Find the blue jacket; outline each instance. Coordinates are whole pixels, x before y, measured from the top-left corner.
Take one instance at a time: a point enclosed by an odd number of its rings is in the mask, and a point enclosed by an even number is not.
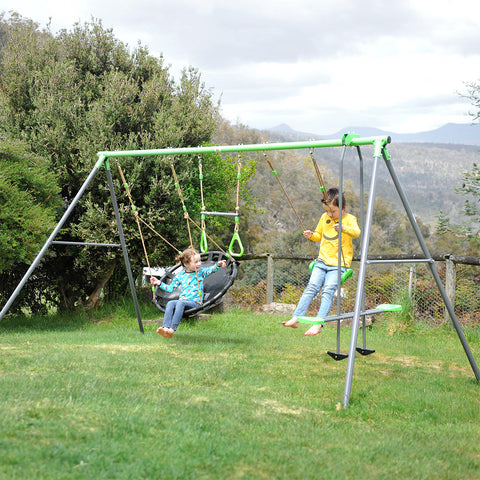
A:
[[[196,272],[188,272],[184,271],[175,276],[174,280],[169,284],[161,283],[160,288],[165,291],[171,293],[179,286],[181,287],[179,298],[179,300],[193,301],[201,305],[203,301],[204,285],[204,279],[211,274],[217,271],[220,267],[216,264],[207,268],[201,268]]]

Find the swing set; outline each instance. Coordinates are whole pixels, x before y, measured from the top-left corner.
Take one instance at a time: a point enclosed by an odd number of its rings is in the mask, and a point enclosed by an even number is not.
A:
[[[120,157],[135,157],[185,155],[211,153],[251,152],[282,150],[295,150],[331,147],[342,149],[339,164],[339,210],[342,211],[343,178],[343,165],[346,151],[353,148],[357,151],[360,170],[360,199],[365,199],[363,185],[364,164],[361,150],[361,146],[373,146],[373,161],[367,209],[364,213],[363,201],[360,202],[362,226],[361,249],[354,308],[353,312],[343,313],[324,319],[329,321],[352,318],[352,324],[349,351],[345,354],[340,354],[340,344],[339,329],[337,329],[337,353],[348,358],[342,406],[347,407],[350,399],[360,320],[364,315],[381,313],[377,311],[387,311],[391,308],[380,305],[372,311],[364,309],[364,286],[367,266],[376,263],[406,262],[427,264],[445,304],[451,320],[477,381],[480,382],[480,372],[476,363],[450,300],[443,285],[435,264],[396,173],[387,148],[391,140],[389,136],[378,136],[362,138],[357,135],[346,134],[340,139],[282,143],[201,147],[171,148],[146,150],[105,151],[97,152],[98,160],[71,203],[37,255],[22,279],[0,312],[0,321],[5,315],[27,281],[55,239],[73,210],[98,172],[103,169],[106,174],[121,246],[140,331],[143,333],[143,325],[128,254],[110,166],[110,159]],[[419,243],[424,257],[398,261],[368,259],[368,252],[375,197],[378,165],[382,158]],[[238,209],[235,213],[236,224],[230,248],[230,253],[226,254],[232,265],[236,264],[233,253],[241,254],[243,249],[238,232]],[[209,254],[204,235],[202,248]],[[208,212],[204,210],[204,216],[221,212]],[[337,295],[337,304],[340,309],[340,295]],[[339,233],[339,245],[341,245],[341,227]],[[318,321],[305,318],[305,322]],[[234,244],[238,247],[238,251],[233,251]],[[366,331],[364,327],[364,349]]]

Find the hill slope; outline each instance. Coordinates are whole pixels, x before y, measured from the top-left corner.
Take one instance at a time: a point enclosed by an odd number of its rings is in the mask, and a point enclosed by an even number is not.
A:
[[[455,224],[464,204],[465,197],[455,193],[455,188],[462,184],[462,172],[471,170],[474,162],[480,164],[480,147],[470,145],[433,143],[411,143],[397,142],[394,136],[392,142],[387,148],[391,156],[391,160],[414,213],[425,223],[435,222],[440,211],[446,212]],[[340,159],[340,149],[325,148],[316,150],[315,155],[318,163],[332,182],[338,183]],[[398,205],[399,211],[404,211],[386,168],[382,161],[379,167],[376,193],[379,197],[393,201]],[[356,189],[359,183],[359,163],[355,149],[348,149],[344,164],[344,182],[351,182],[351,188]],[[365,192],[369,191],[371,175],[373,151],[372,147],[362,147],[362,154],[364,162]],[[297,132],[275,131],[269,130],[269,136],[273,142],[294,141],[305,140],[305,136]],[[316,176],[305,173],[315,187]],[[369,133],[368,137],[376,133],[369,130],[361,132],[363,136]],[[309,152],[298,152],[299,157]],[[303,173],[296,172],[297,177]],[[377,130],[376,135],[381,134]]]

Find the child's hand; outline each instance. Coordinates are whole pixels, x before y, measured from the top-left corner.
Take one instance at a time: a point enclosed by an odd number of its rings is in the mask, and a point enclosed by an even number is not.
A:
[[[156,278],[152,276],[150,278],[150,283],[153,285],[159,285],[161,282]]]
[[[313,234],[313,232],[309,230],[307,230],[303,232],[303,236],[308,239],[310,239]]]
[[[221,267],[226,268],[226,264],[227,264],[226,260],[222,260],[218,262],[217,265]]]

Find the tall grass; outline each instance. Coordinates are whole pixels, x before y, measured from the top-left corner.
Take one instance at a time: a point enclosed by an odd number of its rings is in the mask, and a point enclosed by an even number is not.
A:
[[[293,479],[353,478],[392,479],[480,479],[479,418],[480,390],[457,338],[451,329],[409,329],[407,333],[389,334],[389,317],[379,321],[367,332],[368,348],[375,348],[376,354],[356,358],[350,406],[346,409],[337,409],[342,400],[346,363],[333,361],[325,352],[336,348],[336,330],[329,326],[317,337],[305,337],[302,329],[282,328],[279,316],[238,311],[214,315],[206,320],[183,322],[172,340],[156,335],[157,322],[147,323],[144,334],[139,333],[133,308],[127,303],[103,311],[97,319],[86,313],[68,317],[6,317],[0,324],[0,479]],[[479,358],[478,330],[467,332],[474,355]],[[342,350],[348,348],[350,329],[342,330]],[[146,309],[146,319],[152,321],[160,312]]]

